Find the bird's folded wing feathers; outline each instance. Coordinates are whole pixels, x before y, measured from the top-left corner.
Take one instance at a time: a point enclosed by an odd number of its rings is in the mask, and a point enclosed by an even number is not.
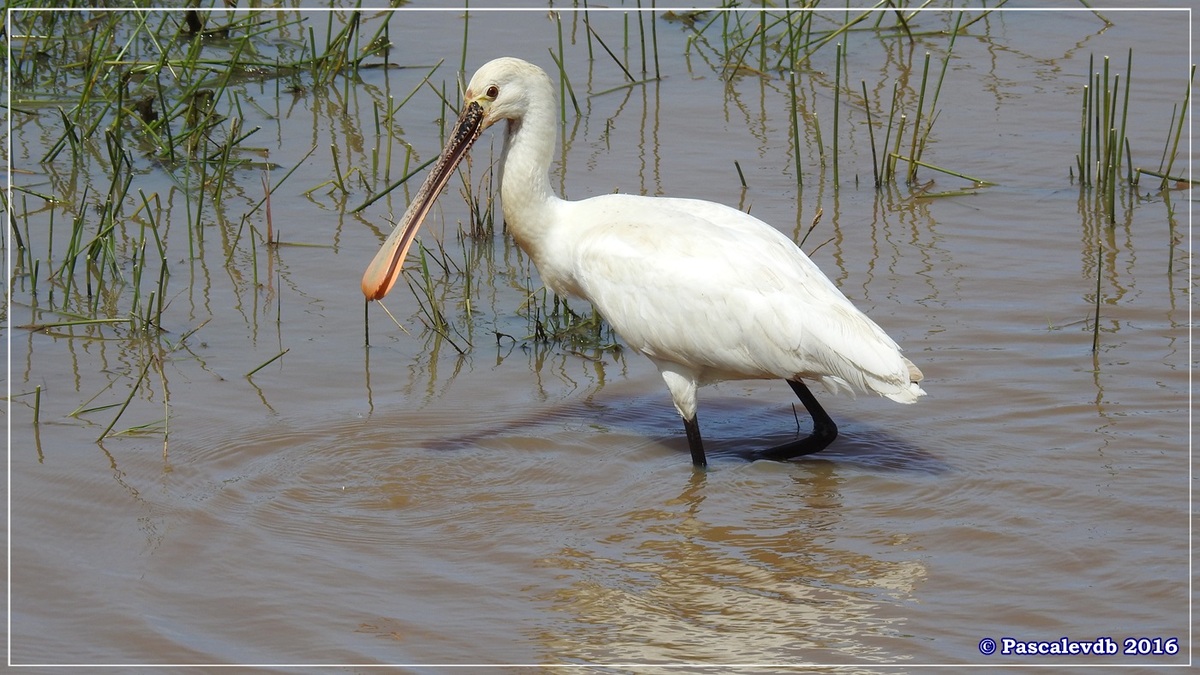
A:
[[[853,306],[827,277],[785,235],[747,214],[715,203],[680,199],[653,199],[622,195],[608,195],[577,203],[590,213],[574,234],[574,277],[600,312],[633,348],[653,357],[686,365],[720,380],[733,375],[741,377],[809,377],[835,390],[846,386],[902,398],[911,397],[909,367],[895,343],[877,325]]]

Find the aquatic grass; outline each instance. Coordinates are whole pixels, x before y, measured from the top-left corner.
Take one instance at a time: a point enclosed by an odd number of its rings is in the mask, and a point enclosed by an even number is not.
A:
[[[899,155],[899,140],[903,131],[897,132],[897,143],[893,151],[889,171],[883,173],[885,183],[894,176],[894,162],[901,159],[909,164],[905,182],[910,185],[917,183],[917,167],[932,168],[939,171],[975,182],[977,186],[990,185],[987,181],[968,177],[960,173],[932,166],[922,160],[933,127],[940,112],[937,107],[942,87],[958,34],[962,31],[962,12],[957,12],[953,28],[949,32],[950,37],[946,49],[942,55],[940,71],[937,82],[929,99],[928,113],[926,113],[926,96],[930,70],[931,54],[926,52],[923,59],[922,72],[907,157]],[[901,128],[906,123],[906,115],[901,115]],[[895,94],[897,90],[893,88],[893,111],[896,104]],[[889,115],[889,133],[891,120]],[[872,140],[872,152],[875,152]]]
[[[1089,57],[1088,82],[1082,89],[1080,121],[1080,147],[1073,169],[1078,172],[1080,189],[1091,192],[1095,207],[1105,214],[1110,225],[1116,224],[1118,188],[1123,185],[1127,191],[1136,186],[1139,175],[1157,173],[1134,168],[1127,130],[1130,114],[1130,98],[1133,57],[1131,48],[1127,56],[1123,92],[1121,73],[1112,73],[1109,56],[1104,56],[1102,70],[1094,68],[1094,55]],[[1161,186],[1165,187],[1165,177]]]
[[[33,411],[33,424],[36,428],[40,423],[41,395],[42,391],[42,385],[37,385],[35,389]]]
[[[752,10],[716,10],[702,22],[697,14],[686,16],[693,30],[687,41],[688,51],[703,43],[716,51],[719,72],[728,79],[744,73],[771,79],[773,70],[785,71],[784,82],[789,93],[793,145],[798,185],[802,185],[800,130],[795,75],[822,47],[833,45],[832,81],[833,109],[830,131],[823,130],[817,111],[805,112],[822,166],[831,166],[833,186],[841,185],[843,118],[843,96],[854,98],[849,85],[848,46],[842,39],[854,31],[872,32],[881,38],[900,36],[912,40],[917,34],[914,26],[916,12],[906,13],[884,1],[861,13],[847,11],[841,21],[831,18],[831,12],[815,12],[816,2],[792,6],[788,2],[782,12],[764,6]],[[948,37],[935,84],[929,80],[933,70],[931,53],[926,53],[915,104],[907,103],[896,81],[881,145],[875,135],[875,123],[864,81],[862,103],[867,109],[867,123],[871,138],[872,172],[877,188],[895,181],[898,162],[906,162],[905,183],[916,185],[918,167],[932,167],[944,173],[967,178],[978,186],[989,185],[988,181],[972,178],[961,172],[934,166],[923,158],[939,113],[938,102],[957,36],[965,30],[963,12],[957,12],[953,23],[943,29],[923,31],[920,35]],[[818,19],[832,23],[827,31],[815,27]],[[873,26],[862,22],[873,13],[876,17]],[[719,28],[720,42],[707,40]],[[779,57],[771,63],[765,54],[776,53]],[[908,152],[901,149],[902,138]],[[884,20],[890,14],[893,21]]]
[[[881,188],[881,181],[877,155],[874,128],[874,123],[872,119],[870,101],[867,90],[866,80],[862,80],[861,82],[865,113],[872,159],[872,163],[873,183],[876,189]]]
[[[351,210],[351,213],[357,213],[364,210],[380,199],[384,197],[393,190],[403,185],[409,180],[434,164],[439,159],[435,156],[415,168],[398,180],[379,192],[370,197],[360,205]]]
[[[892,159],[892,154],[888,150],[893,131],[893,126],[898,112],[899,94],[899,81],[893,83],[891,100],[884,138],[882,143],[883,155],[878,171],[880,179],[877,185],[877,189],[891,183],[894,173],[894,163]],[[897,151],[900,136],[897,132]],[[872,150],[872,157],[876,155],[873,145]],[[902,121],[905,115],[900,113]],[[903,122],[899,124],[902,131]]]
[[[835,74],[833,86],[833,131],[832,136],[833,168],[833,185],[836,190],[840,184],[839,177],[839,130],[841,93],[843,50],[843,44],[838,42],[835,53]]]
[[[912,160],[909,158],[896,156],[898,159],[902,159],[910,162],[916,165],[936,171],[951,176],[963,179],[972,183],[977,187],[983,187],[995,185],[995,183],[946,168],[938,166],[918,160]]]
[[[638,80],[631,74],[626,66],[608,46],[591,25],[590,21],[585,21],[585,27],[589,34],[593,36],[613,61],[621,70],[630,84],[634,83]]]
[[[116,414],[100,435],[96,440],[99,442],[106,438],[123,415],[136,395],[152,364],[152,360],[147,359],[139,375],[136,379],[131,387],[128,395],[121,404]]]
[[[915,185],[917,168],[931,163],[922,160],[938,115],[937,102],[958,33],[962,32],[962,14],[944,30],[926,31],[926,35],[950,36],[936,84],[929,82],[933,59],[928,53],[915,111],[906,100],[908,91],[901,92],[899,79],[895,83],[881,145],[875,133],[877,124],[864,80],[862,100],[858,102],[849,84],[849,45],[836,39],[852,31],[871,31],[882,37],[913,35],[913,18],[896,11],[894,26],[884,21],[884,12],[878,10],[875,26],[857,25],[867,14],[846,13],[845,22],[825,32],[815,28],[816,17],[830,21],[830,12],[814,12],[815,3],[792,8],[788,3],[782,14],[765,9],[719,11],[700,22],[695,15],[686,15],[694,30],[687,43],[689,52],[699,45],[710,45],[717,54],[715,69],[727,78],[750,73],[769,81],[775,78],[772,72],[779,69],[789,98],[792,133],[792,154],[796,162],[797,186],[803,186],[801,119],[806,121],[822,167],[831,167],[834,187],[841,185],[845,103],[865,107],[872,154],[872,174],[877,188],[895,181],[898,162],[907,162],[906,183]],[[796,83],[797,73],[815,52],[828,43],[834,48],[830,85],[833,98],[831,128],[826,130],[820,122],[821,114],[812,109],[800,111]],[[769,50],[781,55],[774,63],[762,61],[764,40],[772,45]],[[720,45],[707,39],[719,25],[723,28]],[[760,62],[751,64],[752,54],[757,54]],[[966,175],[962,172],[945,170],[950,175]],[[907,145],[907,153],[901,149],[901,138]],[[744,21],[743,14],[753,17],[755,21]],[[978,185],[991,184],[979,179]]]
[[[641,0],[636,0],[636,10],[634,14],[637,18],[637,24],[639,41],[641,66],[640,71],[642,75],[647,75],[647,61],[645,31],[644,21],[646,13],[642,11],[642,4]],[[628,14],[625,15],[627,20]]]
[[[796,75],[795,70],[789,70],[789,107],[793,156],[795,163],[795,175],[798,188],[803,186],[802,155],[801,140],[799,123],[798,100],[796,89]]]
[[[901,144],[909,125],[908,115],[904,110],[899,93],[899,83],[894,83],[891,102],[882,145],[884,149],[882,160],[877,160],[879,154],[876,149],[874,131],[870,134],[876,188],[886,186],[896,179],[896,164],[902,161],[909,165],[905,177],[905,184],[912,186],[917,184],[917,168],[922,167],[969,181],[976,187],[984,187],[994,185],[991,181],[969,175],[963,172],[935,165],[922,159],[933,127],[940,113],[936,107],[948,59],[948,51],[947,58],[943,60],[942,72],[929,105],[927,114],[925,103],[929,71],[930,55],[926,53],[923,66],[914,119],[912,123],[908,155],[901,154]],[[873,124],[868,110],[868,125]],[[866,86],[864,81],[863,88],[865,96]]]
[[[106,269],[114,279],[119,276],[119,265],[116,252],[115,233],[125,199],[132,181],[132,160],[121,144],[120,136],[107,131],[104,136],[108,153],[109,166],[111,171],[109,186],[105,195],[96,232],[91,238],[85,240],[83,230],[87,217],[86,211],[88,204],[85,196],[81,203],[81,209],[76,215],[65,261],[59,270],[58,276],[66,279],[68,296],[80,256],[84,258],[85,284],[88,299],[94,298],[92,283],[94,277],[98,285],[103,283]]]
[[[627,60],[623,60],[615,54],[593,26],[585,13],[584,22],[585,30],[589,37],[589,43],[593,36],[621,71],[625,79],[625,83],[607,89],[589,92],[588,98],[593,98],[617,91],[653,82],[660,79],[657,64],[657,50],[656,37],[654,46],[656,63],[655,75],[651,77],[636,78],[630,70]],[[570,97],[578,115],[582,114],[569,80],[566,76],[566,70],[561,60],[563,49],[560,41],[560,56],[551,55],[560,71],[560,77],[565,94]],[[626,15],[624,41],[626,54],[629,48],[628,23],[628,15]],[[563,112],[562,120],[564,125],[566,121],[565,112],[565,97],[559,97]],[[642,74],[647,75],[644,47],[643,42],[643,53]]]
[[[823,208],[818,207],[812,219],[808,228],[797,244],[802,249],[808,238],[819,224],[823,216]],[[814,249],[810,254],[816,250]]]
[[[119,380],[115,378],[109,380],[107,385],[70,413],[68,417],[76,417],[117,407],[117,412],[96,440],[98,444],[111,435],[123,434],[161,429],[164,441],[164,454],[170,414],[170,405],[166,374],[163,368],[163,364],[167,357],[181,349],[189,338],[207,324],[208,319],[187,331],[173,344],[167,343],[164,349],[161,344],[154,342],[155,352],[144,355],[140,373],[131,386],[128,395],[119,403],[88,407],[89,404],[114,386]],[[163,409],[163,418],[152,422],[135,425],[113,434],[113,430],[124,415],[144,383],[151,368],[155,369],[159,379]]]
[[[1181,106],[1172,109],[1172,118],[1168,125],[1168,130],[1174,127],[1174,136],[1168,131],[1167,139],[1157,171],[1138,169],[1136,173],[1154,176],[1160,178],[1159,191],[1166,191],[1169,181],[1174,181],[1178,183],[1193,183],[1187,177],[1172,177],[1171,173],[1177,156],[1183,129],[1184,120],[1189,107],[1192,84],[1195,79],[1196,67],[1194,63],[1190,68],[1188,85],[1185,89],[1184,98]]]
[[[654,63],[654,80],[661,80],[658,45],[657,39],[656,0],[650,0],[651,9],[650,14],[650,23],[653,63]],[[639,1],[639,8],[641,6]]]
[[[745,177],[739,162],[736,160],[734,160],[734,164],[739,180],[741,187],[745,190],[748,186]]]
[[[558,41],[558,55],[551,49],[547,49],[558,70],[560,91],[559,95],[560,111],[560,121],[564,126],[567,121],[566,103],[569,97],[577,117],[582,114],[581,110],[572,87],[564,65],[565,55],[561,17],[557,11],[554,15],[557,29]]]
[[[568,300],[543,286],[528,295],[524,308],[529,332],[524,339],[545,345],[560,344],[577,349],[583,349],[601,352],[616,352],[622,350],[612,330],[594,309],[584,315],[572,309]]]
[[[65,416],[72,418],[76,418],[94,412],[106,410],[120,406],[122,403],[115,403],[105,404],[89,407],[91,403],[113,387],[118,380],[116,379],[110,379],[106,385],[90,397]]]
[[[244,377],[249,378],[267,366],[283,357],[284,355],[290,351],[290,347],[282,350],[273,356],[272,357],[246,373]]]
[[[686,47],[703,42],[710,45],[719,53],[722,73],[727,77],[742,73],[765,74],[772,71],[794,70],[805,64],[822,48],[835,43],[849,32],[859,30],[871,32],[881,37],[897,34],[913,37],[911,22],[915,15],[906,17],[896,7],[894,25],[884,25],[884,17],[889,14],[878,10],[893,6],[892,0],[882,0],[852,16],[848,9],[840,22],[829,18],[832,12],[816,12],[819,1],[801,2],[795,6],[785,0],[783,9],[774,9],[764,0],[759,7],[742,9],[730,7],[689,13],[674,13],[668,18],[685,22],[692,30]],[[816,22],[818,18],[830,21],[828,30],[817,29]],[[708,42],[708,34],[719,29],[720,41]],[[874,25],[859,26],[873,15],[877,18]],[[757,54],[757,63],[753,65],[747,60],[751,53]],[[705,22],[699,21],[707,11],[712,13]],[[777,58],[771,63],[767,54],[776,54]],[[744,20],[742,15],[753,15],[754,20]]]
[[[1096,69],[1094,55],[1089,57],[1087,83],[1083,86],[1080,113],[1080,146],[1073,169],[1078,172],[1080,191],[1080,209],[1083,214],[1085,229],[1090,229],[1089,225],[1102,217],[1110,227],[1116,224],[1116,204],[1119,188],[1131,194],[1136,187],[1138,178],[1144,174],[1154,175],[1162,180],[1160,190],[1165,188],[1169,171],[1158,173],[1134,167],[1132,150],[1127,134],[1130,111],[1130,92],[1132,88],[1132,48],[1127,55],[1123,92],[1120,73],[1112,73],[1110,58],[1105,55],[1101,69]],[[1092,313],[1092,351],[1095,367],[1099,370],[1100,326],[1105,243],[1101,231],[1097,230],[1096,247],[1096,282]],[[1191,69],[1184,104],[1186,108],[1195,71],[1194,64]],[[1176,119],[1174,110],[1168,127],[1167,146],[1172,142],[1171,128]],[[1167,151],[1165,146],[1159,168],[1167,161]],[[1178,141],[1179,129],[1176,125],[1174,139]],[[1121,171],[1124,160],[1125,172]]]
[[[495,190],[494,162],[487,162],[487,171],[477,188],[471,177],[471,170],[474,165],[469,162],[464,162],[462,195],[468,208],[468,227],[466,234],[472,237],[490,236],[494,232],[496,207]]]
[[[812,120],[812,125],[813,131],[817,145],[818,158],[821,166],[824,167],[827,165],[827,155],[825,150],[825,146],[818,113],[814,109],[809,115]]]
[[[906,182],[911,184],[916,182],[917,162],[920,157],[918,153],[918,138],[924,111],[924,104],[929,71],[930,53],[926,51],[916,108],[916,114],[913,122],[911,143],[909,153],[909,169]]]
[[[459,345],[450,335],[453,326],[446,318],[441,308],[441,303],[434,290],[435,286],[429,270],[427,249],[418,242],[419,249],[419,280],[414,281],[414,276],[418,276],[407,269],[404,272],[404,277],[413,296],[418,299],[418,306],[423,323],[431,330],[447,341],[458,354],[463,355],[468,351]]]
[[[102,325],[118,326],[131,324],[129,316],[118,318],[103,318],[95,319],[76,316],[78,317],[62,321],[42,322],[32,323],[15,326],[17,329],[41,332],[50,335],[56,335],[64,337],[72,337],[72,333],[66,332],[56,333],[55,329]],[[58,312],[63,315],[71,316],[69,312]]]
[[[311,40],[311,58],[307,63],[301,62],[290,67],[307,67],[312,75],[314,86],[325,86],[338,77],[353,73],[365,65],[367,59],[387,54],[392,45],[388,37],[389,25],[394,13],[383,13],[381,23],[363,47],[361,40],[362,12],[355,10],[344,13],[332,12],[327,13],[326,39],[322,54],[316,54],[316,40]],[[333,32],[333,21],[344,14],[349,16],[337,33]],[[464,44],[466,35],[464,26]],[[348,87],[348,80],[344,80]]]
[[[170,284],[176,262],[203,259],[205,230],[221,226],[224,262],[236,284],[241,280],[239,249],[252,260],[254,288],[258,286],[257,230],[251,225],[251,237],[240,236],[248,218],[266,205],[268,246],[278,243],[278,231],[270,221],[269,195],[297,169],[293,167],[272,186],[265,181],[262,200],[233,214],[231,198],[240,192],[238,171],[259,167],[265,175],[274,165],[256,158],[266,150],[248,145],[258,128],[246,115],[271,117],[247,92],[247,84],[270,80],[311,88],[311,72],[329,85],[386,56],[388,16],[373,21],[374,35],[364,32],[361,16],[343,12],[334,21],[325,47],[269,39],[274,31],[300,26],[306,19],[245,10],[218,19],[219,11],[48,12],[13,10],[9,57],[13,67],[12,114],[36,117],[51,140],[34,160],[72,176],[87,176],[63,195],[15,183],[13,193],[43,199],[43,210],[4,202],[14,240],[14,279],[25,278],[34,316],[21,328],[75,341],[118,340],[129,353],[141,352],[130,369],[116,372],[110,383],[130,386],[119,403],[81,406],[74,414],[117,409],[100,438],[155,428],[165,435],[170,404],[162,362],[189,334],[169,347],[173,321]],[[155,380],[162,384],[163,419],[118,431],[139,398],[156,388]],[[146,187],[145,175],[165,175],[179,188],[168,195]],[[338,166],[339,187],[346,193],[361,175]],[[222,223],[241,221],[241,228],[229,232]],[[275,50],[282,43],[279,53],[265,56],[263,46]],[[12,182],[19,183],[24,174],[16,170]],[[167,237],[174,219],[176,234]]]
[[[1093,327],[1092,343],[1091,350],[1094,355],[1098,353],[1099,347],[1101,292],[1103,269],[1103,244],[1098,240],[1097,245],[1096,276],[1096,282],[1094,304]]]

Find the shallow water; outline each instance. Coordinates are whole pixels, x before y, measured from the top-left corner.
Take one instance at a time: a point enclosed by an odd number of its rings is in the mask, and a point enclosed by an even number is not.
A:
[[[1135,195],[1119,195],[1117,225],[1107,226],[1068,173],[1078,149],[1079,97],[1091,56],[1112,55],[1115,71],[1135,49],[1129,138],[1135,165],[1156,166],[1189,66],[1186,22],[1178,14],[1113,12],[1111,28],[1087,12],[997,12],[956,42],[926,160],[997,184],[965,195],[920,199],[909,186],[871,188],[871,147],[862,110],[843,101],[839,190],[818,155],[815,127],[831,144],[833,49],[822,49],[798,78],[804,187],[796,190],[787,82],[744,75],[725,85],[710,43],[684,44],[691,31],[674,21],[656,21],[662,81],[587,97],[623,84],[623,75],[600,51],[591,63],[578,16],[564,16],[568,72],[583,115],[569,119],[554,175],[559,191],[574,199],[614,190],[707,198],[743,207],[800,239],[819,207],[825,214],[803,247],[850,298],[893,335],[925,373],[928,396],[915,406],[818,394],[843,434],[826,453],[790,463],[745,462],[743,450],[785,442],[808,423],[784,383],[725,383],[700,391],[700,417],[710,449],[710,471],[692,471],[682,428],[654,366],[636,354],[536,343],[522,308],[537,275],[509,239],[455,234],[469,215],[457,179],[442,197],[422,240],[472,271],[433,279],[454,331],[447,340],[424,328],[418,298],[401,286],[386,301],[408,335],[372,305],[366,330],[357,279],[406,202],[402,189],[353,216],[371,192],[356,181],[346,197],[330,186],[333,144],[343,166],[369,173],[377,143],[372,106],[414,90],[430,68],[362,70],[360,81],[278,96],[275,80],[246,83],[244,111],[278,178],[300,165],[272,196],[272,217],[284,246],[236,244],[239,218],[263,196],[259,171],[239,171],[191,257],[183,194],[161,169],[138,157],[141,189],[162,194],[171,265],[164,339],[147,341],[107,327],[11,331],[11,658],[13,663],[500,664],[849,664],[868,671],[881,664],[1186,663],[1189,659],[1189,339],[1191,190],[1157,192],[1147,177]],[[858,32],[849,36],[849,82],[868,81],[874,115],[886,114],[893,80],[915,94],[924,52],[945,53],[945,36],[922,36],[917,46]],[[468,70],[503,52],[551,66],[559,31],[543,12],[477,12],[469,18]],[[43,111],[13,128],[13,182],[65,195],[54,237],[66,236],[80,181],[104,192],[104,172],[67,179],[65,165],[38,163],[56,133],[57,113]],[[396,64],[443,64],[432,81],[452,92],[465,24],[461,12],[407,13],[390,26]],[[981,638],[1030,640],[1178,637],[1179,654],[1047,657],[980,654]],[[440,150],[440,101],[426,88],[397,113],[391,181],[406,173],[402,140],[424,162]],[[8,308],[13,326],[50,321],[44,280],[36,302],[18,274]],[[96,441],[117,410],[72,411],[124,402],[149,356],[160,358],[115,428],[150,427]],[[18,225],[44,250],[49,210],[18,201]],[[593,25],[613,46],[635,15],[595,12]],[[501,144],[495,131],[477,145],[470,178],[477,183]],[[961,190],[968,182],[922,170],[927,192]],[[1101,297],[1098,352],[1091,352],[1098,271]],[[30,392],[42,386],[37,428]]]

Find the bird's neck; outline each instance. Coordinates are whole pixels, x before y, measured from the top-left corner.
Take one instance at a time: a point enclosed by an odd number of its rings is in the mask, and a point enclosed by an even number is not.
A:
[[[550,185],[548,173],[556,140],[556,130],[554,116],[541,111],[531,111],[521,120],[508,120],[501,178],[501,193],[502,207],[507,227],[522,248],[537,261],[540,256],[536,246],[545,239],[545,230],[551,226],[553,219],[549,212],[557,198]]]

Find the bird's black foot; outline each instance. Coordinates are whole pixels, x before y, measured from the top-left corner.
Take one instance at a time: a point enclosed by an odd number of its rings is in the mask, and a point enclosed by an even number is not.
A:
[[[830,445],[837,435],[836,426],[820,429],[814,429],[813,433],[804,438],[760,451],[754,455],[755,459],[764,459],[776,461],[783,461],[820,452]]]
[[[788,380],[789,384],[809,413],[813,421],[813,429],[810,435],[804,438],[761,451],[755,458],[782,461],[819,452],[829,446],[837,436],[838,431],[836,425],[823,409],[804,383],[798,380]]]

